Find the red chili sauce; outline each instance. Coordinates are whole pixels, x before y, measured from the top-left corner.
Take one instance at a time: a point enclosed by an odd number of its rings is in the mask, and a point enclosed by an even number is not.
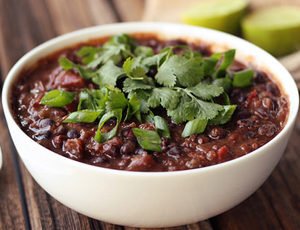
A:
[[[12,103],[15,114],[15,118],[23,131],[35,141],[54,152],[70,159],[96,166],[121,170],[140,171],[169,171],[184,170],[204,167],[221,163],[246,155],[267,143],[281,131],[285,124],[289,109],[288,101],[276,83],[271,80],[267,73],[257,70],[254,79],[252,86],[245,88],[234,88],[229,93],[230,100],[238,106],[230,122],[220,126],[209,126],[204,133],[185,138],[181,136],[184,124],[175,125],[171,120],[167,119],[171,135],[170,139],[162,138],[162,152],[155,152],[142,149],[138,144],[136,138],[133,134],[132,128],[154,129],[153,124],[149,123],[141,123],[133,119],[120,124],[116,137],[103,143],[98,143],[93,138],[98,126],[97,122],[89,124],[83,123],[63,123],[63,119],[71,112],[76,111],[78,100],[62,108],[53,108],[40,104],[41,99],[47,91],[58,88],[75,92],[79,92],[81,88],[88,88],[92,89],[96,87],[91,81],[84,79],[74,72],[70,71],[65,71],[59,66],[58,61],[59,56],[64,55],[75,62],[78,60],[74,52],[84,45],[82,44],[58,52],[43,59],[34,67],[22,73],[16,82],[13,90]],[[151,36],[143,36],[137,40],[139,44],[150,46],[157,52],[166,46],[175,45],[188,45],[205,56],[211,53],[208,47],[203,45],[191,44],[181,40],[164,41]],[[247,67],[236,60],[230,69],[243,69]],[[109,130],[115,121],[111,120],[102,129]],[[104,40],[89,42],[88,45],[100,45]],[[151,69],[147,75],[152,76],[156,70]],[[165,113],[163,110],[159,110],[158,113]],[[167,118],[166,113],[161,115]]]

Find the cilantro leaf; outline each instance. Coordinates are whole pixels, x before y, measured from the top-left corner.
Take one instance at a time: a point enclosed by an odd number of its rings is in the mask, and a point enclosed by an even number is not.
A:
[[[109,90],[108,99],[106,103],[106,108],[108,111],[118,109],[125,109],[128,104],[128,102],[124,95],[122,91],[116,88],[114,88]]]
[[[147,46],[137,46],[134,51],[135,56],[145,57],[149,57],[153,56],[154,53],[152,48]]]
[[[89,79],[93,78],[96,74],[95,72],[85,67],[78,64],[73,63],[72,61],[65,57],[60,57],[58,61],[59,61],[59,65],[65,70],[72,70],[78,73],[79,73],[79,75],[85,79]]]
[[[141,102],[136,95],[137,94],[133,94],[130,99],[129,98],[128,105],[125,120],[128,120],[134,115],[139,122],[142,122],[141,115]]]
[[[167,111],[167,115],[170,116],[173,121],[177,124],[184,122],[190,119],[193,119],[193,115],[195,115],[189,112],[191,111],[186,110],[186,102],[187,104],[190,100],[190,98],[185,94],[181,92],[180,93],[180,103],[178,103],[177,107],[173,109],[168,109]]]
[[[158,69],[158,73],[154,76],[158,83],[168,87],[172,87],[178,82],[182,86],[188,87],[196,84],[200,82],[203,77],[203,67],[201,64],[201,58],[199,57],[191,58],[189,59],[183,56],[173,55],[162,64]]]
[[[102,86],[108,85],[115,86],[118,79],[118,78],[124,74],[123,70],[119,67],[115,65],[112,61],[109,61],[103,65],[97,72],[97,76],[92,79],[93,82],[97,84],[101,87]]]
[[[102,88],[98,90],[90,90],[86,89],[80,92],[79,97],[79,102],[77,108],[77,110],[93,110],[95,111],[100,109],[103,110],[105,109],[105,105],[108,99],[108,91],[106,88]]]
[[[150,92],[146,90],[136,90],[133,92],[132,90],[132,92],[128,94],[128,98],[131,99],[135,94],[136,96],[139,100],[141,104],[140,109],[142,113],[147,113],[149,110],[149,106],[147,102],[149,97],[150,97]]]
[[[65,57],[60,57],[58,61],[60,66],[65,70],[71,70],[74,66],[75,64],[67,58]]]
[[[208,120],[213,118],[217,116],[220,110],[221,111],[223,108],[224,107],[220,105],[215,103],[209,102],[194,98],[192,98],[185,106],[185,110],[188,111],[188,114],[192,114],[192,117],[195,118],[208,119]]]
[[[123,86],[123,91],[129,93],[132,91],[139,89],[151,89],[152,87],[152,86],[143,82],[144,81],[133,80],[129,78],[128,78],[124,81]]]
[[[137,80],[142,80],[146,77],[146,71],[144,67],[139,63],[140,61],[139,59],[135,58],[128,57],[125,61],[123,65],[123,69],[127,76],[132,79]]]
[[[88,63],[87,67],[91,69],[94,69],[100,65],[105,63],[109,61],[114,61],[112,62],[116,63],[120,62],[122,58],[121,54],[123,47],[111,46],[107,46],[105,47],[103,46],[100,51],[97,58],[96,58],[92,61]]]
[[[202,83],[198,83],[196,86],[190,87],[185,90],[187,90],[192,93],[196,96],[202,99],[206,100],[210,100],[214,97],[220,96],[224,91],[224,89],[223,88],[216,85]]]
[[[214,125],[222,125],[228,122],[231,118],[233,114],[236,109],[237,106],[235,105],[225,105],[224,107],[223,105],[223,110],[221,111],[220,112],[216,117],[209,121],[209,124]]]
[[[219,112],[223,109],[223,106],[218,104],[201,100],[192,95],[189,91],[184,89],[180,89],[181,93],[180,103],[178,105],[175,109],[171,110],[167,110],[168,115],[171,117],[174,122],[178,124],[179,123],[183,122],[197,118],[202,119],[206,119],[208,120],[213,118],[217,116]]]
[[[154,108],[159,106],[160,105],[165,108],[170,109],[174,109],[177,105],[179,101],[179,96],[178,92],[172,89],[165,87],[161,87],[163,88],[154,88],[151,93],[151,95],[148,100],[148,103],[150,107]]]
[[[115,35],[99,49],[99,51],[97,57],[91,62],[89,62],[88,67],[92,69],[96,68],[98,66],[107,62],[111,60],[112,61],[116,64],[120,62],[122,58],[126,58],[129,56],[134,56],[131,51],[133,47],[133,42],[131,38],[129,36],[125,35]]]
[[[83,64],[87,64],[94,60],[97,54],[101,49],[101,48],[90,46],[85,46],[79,49],[76,53],[77,56],[80,57]]]
[[[171,47],[167,47],[159,52],[159,53],[152,56],[147,57],[142,60],[142,64],[149,67],[151,66],[155,66],[159,67],[162,63],[164,61],[169,58],[170,55],[171,57],[172,51],[173,49]]]
[[[103,142],[112,138],[117,134],[118,126],[122,119],[123,114],[127,115],[122,120],[128,120],[134,117],[142,123],[142,116],[148,118],[155,124],[157,132],[153,131],[137,129],[135,135],[142,148],[153,151],[161,151],[159,134],[165,137],[171,137],[167,122],[161,116],[156,116],[149,108],[163,107],[173,122],[178,123],[187,122],[181,136],[185,137],[203,132],[208,124],[221,125],[227,123],[231,118],[237,106],[231,104],[227,93],[232,87],[246,87],[252,83],[253,70],[246,70],[232,73],[228,68],[234,62],[235,50],[231,50],[221,53],[216,53],[208,57],[202,57],[201,53],[187,46],[181,46],[167,47],[154,54],[155,50],[151,47],[137,45],[134,39],[124,34],[113,36],[112,37],[100,47],[84,46],[75,53],[80,58],[79,65],[65,57],[59,59],[60,66],[67,71],[72,70],[85,79],[98,85],[99,89],[84,89],[79,93],[77,111],[69,114],[64,122],[93,122],[100,118],[95,140],[99,142]],[[116,125],[108,132],[102,132],[103,127],[109,119],[116,119]],[[56,92],[49,98],[57,104],[68,95],[60,95]],[[216,97],[220,105],[214,102]],[[115,88],[123,84],[121,89]]]
[[[231,89],[232,85],[232,81],[230,77],[227,76],[223,78],[218,78],[213,81],[212,84],[223,88],[224,90],[224,91],[228,92]]]

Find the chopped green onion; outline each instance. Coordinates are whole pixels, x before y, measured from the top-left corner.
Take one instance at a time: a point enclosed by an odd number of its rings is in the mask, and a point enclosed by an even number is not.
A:
[[[204,132],[205,129],[207,125],[208,121],[205,119],[201,119],[197,118],[193,120],[187,122],[184,129],[182,133],[182,137],[187,137],[193,134],[198,134]]]
[[[52,107],[62,107],[69,104],[73,101],[74,97],[74,93],[62,90],[54,89],[56,90],[52,90],[46,93],[41,100],[40,104],[46,105]]]
[[[77,111],[73,112],[70,114],[68,116],[63,122],[66,123],[75,123],[79,122],[86,123],[91,123],[95,121],[103,111],[103,110],[96,111],[90,110],[80,110],[82,111]]]
[[[169,138],[171,137],[168,125],[165,119],[160,116],[154,116],[154,123],[156,128],[160,134],[160,135],[164,137]]]
[[[102,143],[108,140],[109,140],[115,136],[117,132],[119,124],[122,118],[122,109],[118,109],[111,111],[103,115],[100,121],[94,138],[97,142]],[[107,132],[101,132],[101,129],[107,121],[114,117],[117,119],[116,124],[114,128]]]
[[[139,144],[143,149],[152,151],[161,152],[161,141],[160,137],[156,131],[148,130],[137,128],[133,128],[132,130]]]
[[[253,70],[247,69],[248,70],[244,70],[237,72],[236,71],[233,75],[233,81],[232,83],[234,87],[239,87],[241,88],[250,86],[252,83],[253,78],[254,74]]]

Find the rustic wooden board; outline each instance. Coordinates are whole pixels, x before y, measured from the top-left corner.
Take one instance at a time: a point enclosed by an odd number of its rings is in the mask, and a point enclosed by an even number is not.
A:
[[[141,19],[144,13],[144,0],[125,0],[127,1],[121,0],[112,0],[115,12],[119,17],[119,20],[122,21],[137,21]]]
[[[70,1],[52,0],[43,0],[39,1],[33,0],[0,0],[0,78],[4,79],[9,69],[22,55],[35,46],[58,35],[81,28],[95,25],[123,21],[135,21],[141,19],[144,6],[143,0],[74,0]],[[135,228],[117,226],[95,220],[79,214],[64,206],[50,196],[34,181],[18,158],[9,137],[1,106],[0,109],[0,142],[4,155],[4,166],[0,173],[0,229],[86,229],[119,229],[134,230]],[[172,229],[204,230],[217,229],[300,229],[300,223],[299,219],[300,213],[300,165],[298,140],[300,136],[300,115],[297,125],[285,154],[279,165],[264,185],[250,198],[235,208],[210,220],[190,225],[177,227]],[[300,68],[293,68],[293,75],[300,75]]]

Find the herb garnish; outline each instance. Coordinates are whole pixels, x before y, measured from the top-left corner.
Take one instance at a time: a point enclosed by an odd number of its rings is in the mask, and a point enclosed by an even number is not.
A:
[[[55,89],[46,93],[41,100],[41,104],[50,106],[51,107],[62,107],[69,104],[73,101],[74,97],[74,93],[62,90]]]
[[[125,34],[114,36],[101,47],[86,46],[81,48],[76,54],[80,59],[81,63],[75,63],[63,56],[59,60],[60,65],[65,71],[70,70],[75,72],[85,79],[97,84],[99,89],[83,89],[78,96],[79,100],[77,110],[67,116],[64,122],[82,122],[89,123],[99,121],[98,128],[94,139],[99,142],[104,142],[115,136],[121,121],[134,118],[141,122],[152,121],[157,130],[146,130],[135,128],[133,132],[142,148],[153,151],[161,151],[160,142],[160,137],[170,138],[171,136],[167,122],[163,117],[153,114],[152,110],[158,108],[164,108],[168,117],[176,124],[187,122],[182,134],[183,137],[204,132],[207,125],[221,125],[228,122],[236,109],[236,105],[232,105],[227,94],[233,87],[246,87],[251,85],[254,73],[251,69],[238,72],[234,72],[228,69],[234,60],[235,50],[230,50],[223,53],[216,53],[208,57],[204,57],[198,52],[192,50],[187,46],[163,48],[159,53],[155,53],[151,47],[138,45],[131,37]],[[50,106],[62,107],[72,102],[74,98],[74,93],[58,90],[52,90],[43,97],[41,103]],[[114,126],[109,132],[102,132],[102,126],[111,119],[115,120]],[[175,54],[174,49],[180,48],[181,52]],[[156,70],[154,75],[150,73],[152,69]]]

